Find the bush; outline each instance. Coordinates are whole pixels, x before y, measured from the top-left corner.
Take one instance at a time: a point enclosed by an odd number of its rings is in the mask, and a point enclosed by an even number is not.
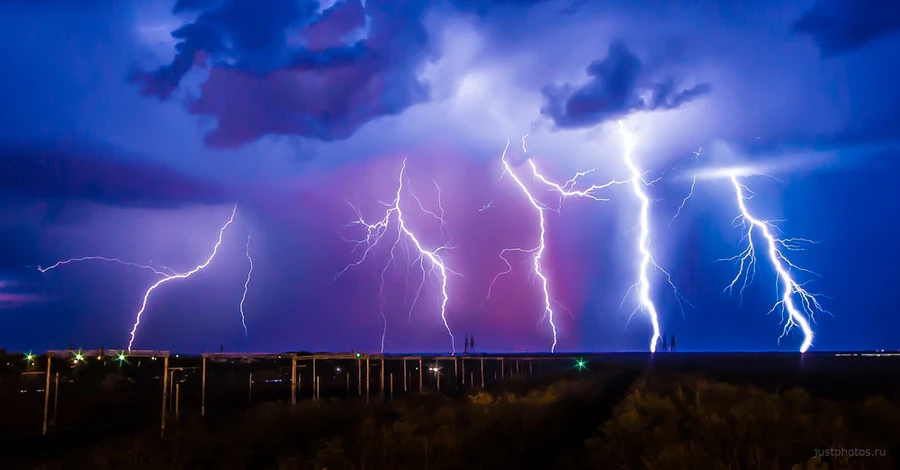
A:
[[[438,397],[412,398],[368,406],[341,402],[302,403],[293,409],[283,404],[263,405],[230,419],[192,417],[161,438],[157,427],[138,435],[98,443],[91,449],[70,449],[61,457],[39,457],[17,468],[136,469],[215,469],[338,470],[421,470],[537,468],[658,469],[783,469],[802,470],[891,468],[891,458],[816,457],[814,449],[842,447],[886,449],[897,448],[900,408],[878,395],[862,402],[841,403],[814,398],[800,388],[774,394],[749,385],[738,386],[696,378],[639,378],[623,393],[614,389],[611,381],[589,377],[578,380],[561,380],[540,390],[520,388],[517,395],[505,390],[478,393],[454,399]]]

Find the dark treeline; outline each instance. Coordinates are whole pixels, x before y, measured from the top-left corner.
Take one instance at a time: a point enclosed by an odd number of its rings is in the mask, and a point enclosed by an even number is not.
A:
[[[98,439],[88,444],[46,446],[16,458],[7,452],[0,467],[14,469],[259,469],[372,470],[381,469],[426,470],[473,469],[664,469],[707,470],[742,469],[896,469],[900,458],[900,407],[897,397],[874,396],[866,399],[822,398],[797,387],[782,391],[716,381],[695,375],[620,372],[584,373],[541,384],[509,381],[495,388],[452,397],[414,396],[368,405],[351,401],[303,402],[292,409],[288,404],[272,403],[231,415],[187,416],[161,438],[158,426],[136,435]]]

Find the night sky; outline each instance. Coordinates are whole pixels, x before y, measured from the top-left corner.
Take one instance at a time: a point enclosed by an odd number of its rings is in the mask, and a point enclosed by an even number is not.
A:
[[[397,190],[401,165],[406,161],[401,207],[405,222],[427,250],[437,250],[449,269],[446,317],[461,351],[465,334],[473,334],[481,351],[549,351],[552,339],[530,253],[508,253],[512,272],[499,278],[486,302],[490,281],[507,267],[499,256],[504,248],[533,248],[540,234],[538,214],[502,165],[504,147],[516,174],[545,205],[546,247],[542,257],[558,333],[557,351],[646,351],[653,330],[634,293],[621,302],[638,273],[639,201],[629,183],[596,192],[604,201],[560,197],[532,177],[526,157],[557,183],[592,168],[580,187],[629,178],[617,122],[635,137],[633,160],[643,173],[650,202],[649,249],[686,301],[683,313],[665,275],[653,267],[648,275],[662,330],[677,337],[679,350],[793,351],[803,342],[797,330],[780,340],[784,318],[780,311],[766,314],[781,296],[760,235],[754,234],[759,261],[753,282],[741,295],[724,293],[739,266],[724,261],[745,249],[735,191],[722,168],[749,168],[740,179],[756,195],[745,202],[756,218],[775,221],[784,236],[814,240],[804,251],[783,251],[793,265],[792,275],[828,310],[814,316],[812,350],[899,349],[900,331],[896,302],[900,198],[896,197],[900,127],[900,6],[895,0],[646,2],[471,0],[424,1],[182,0],[14,1],[0,4],[3,73],[0,79],[0,348],[41,351],[50,348],[125,348],[145,291],[163,276],[150,270],[95,260],[67,264],[42,274],[37,268],[72,257],[99,256],[185,273],[206,261],[236,204],[236,215],[210,265],[188,278],[165,282],[150,297],[133,345],[139,349],[255,351],[380,351],[383,331],[386,352],[451,350],[440,312],[440,275],[431,273],[412,307],[423,273],[407,240],[391,250],[398,233],[396,217],[363,264],[334,276],[366,251],[345,240],[361,235],[354,206],[369,223],[384,216]],[[253,269],[244,305],[246,337],[239,309],[249,266],[245,251],[249,234]],[[697,174],[693,194],[673,221]]]

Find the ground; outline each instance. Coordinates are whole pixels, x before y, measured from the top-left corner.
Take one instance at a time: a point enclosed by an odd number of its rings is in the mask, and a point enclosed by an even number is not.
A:
[[[542,358],[529,369],[521,358],[506,358],[501,378],[497,361],[486,361],[486,388],[480,388],[480,359],[466,359],[467,384],[453,378],[453,364],[442,363],[441,395],[436,394],[437,379],[426,364],[423,395],[418,393],[418,377],[411,375],[403,392],[401,363],[388,360],[385,375],[395,374],[393,394],[386,379],[385,396],[379,395],[380,365],[372,366],[369,404],[359,391],[355,361],[317,361],[322,390],[319,402],[312,400],[311,370],[300,367],[301,387],[297,406],[290,407],[289,370],[280,361],[208,364],[206,417],[199,416],[199,383],[192,373],[176,379],[180,390],[178,422],[171,418],[162,439],[159,426],[162,396],[159,374],[143,363],[119,374],[110,364],[77,370],[71,382],[61,379],[58,421],[46,437],[40,435],[44,393],[14,391],[9,377],[4,382],[2,456],[27,468],[267,468],[279,469],[406,468],[693,468],[705,461],[704,468],[893,468],[900,443],[893,430],[900,429],[900,358],[825,354],[616,354],[584,356],[585,367],[578,367],[580,356],[557,360]],[[185,358],[182,367],[191,372],[191,359]],[[251,392],[249,380],[251,370],[256,378]],[[408,362],[409,374],[418,365]],[[49,407],[52,419],[54,395]]]

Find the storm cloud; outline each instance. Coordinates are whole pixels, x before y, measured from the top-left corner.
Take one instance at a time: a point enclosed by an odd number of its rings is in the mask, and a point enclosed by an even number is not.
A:
[[[734,278],[733,265],[713,261],[740,253],[743,232],[730,224],[738,209],[728,182],[701,180],[692,191],[691,175],[719,164],[712,142],[727,141],[746,163],[779,162],[772,178],[746,178],[755,214],[784,222],[786,235],[823,241],[806,252],[791,252],[791,261],[822,274],[814,289],[832,296],[817,328],[817,349],[894,348],[896,324],[886,293],[895,281],[887,267],[900,264],[896,225],[886,215],[900,211],[891,184],[896,158],[899,58],[889,2],[838,3],[761,0],[750,8],[737,2],[589,2],[581,0],[372,0],[362,1],[108,0],[25,2],[0,3],[4,25],[4,125],[0,127],[0,213],[0,308],[8,308],[0,327],[3,346],[21,349],[121,345],[149,280],[142,271],[90,263],[43,276],[33,268],[73,256],[99,255],[189,269],[206,257],[235,203],[239,213],[209,271],[156,293],[140,336],[148,348],[193,351],[222,345],[231,351],[330,350],[378,351],[386,318],[388,351],[441,351],[448,343],[439,312],[439,283],[428,281],[410,322],[409,278],[400,265],[381,283],[391,249],[383,245],[361,267],[335,283],[333,274],[357,259],[339,234],[355,216],[348,200],[369,220],[384,216],[382,201],[396,193],[401,160],[409,159],[408,185],[430,210],[446,208],[446,232],[404,192],[409,222],[427,248],[453,244],[445,260],[465,277],[451,278],[447,320],[457,334],[474,334],[485,351],[534,351],[549,348],[541,291],[532,285],[530,256],[511,256],[513,269],[483,303],[494,277],[508,267],[497,255],[510,246],[532,247],[540,235],[539,217],[499,161],[508,139],[510,161],[525,158],[518,138],[528,133],[528,154],[549,179],[562,181],[593,168],[584,185],[627,175],[614,125],[580,131],[596,123],[624,118],[638,140],[634,162],[659,181],[648,187],[654,256],[698,310],[681,313],[662,276],[653,281],[662,329],[677,334],[682,347],[699,350],[791,348],[795,341],[776,342],[781,326],[767,312],[777,300],[765,278],[746,293],[746,304],[721,293],[723,279]],[[559,351],[644,350],[651,325],[620,302],[638,275],[634,261],[640,203],[628,185],[609,188],[610,205],[570,199],[561,211],[546,212],[546,268],[552,297],[572,313],[559,312]],[[249,337],[240,323],[238,306],[247,277],[246,243],[251,226],[254,269],[247,299]],[[515,173],[534,191],[543,188],[522,169]],[[555,195],[539,191],[541,200],[555,206]]]
[[[856,1],[832,0],[818,0],[815,5],[794,23],[794,31],[811,36],[824,57],[831,57],[855,51],[871,42],[900,30],[900,4],[895,0],[864,0]]]
[[[610,42],[607,57],[590,62],[586,71],[591,80],[581,85],[551,85],[544,88],[545,105],[541,111],[544,116],[551,118],[558,128],[574,128],[589,127],[605,121],[619,119],[633,112],[674,109],[710,92],[710,84],[702,83],[686,89],[678,89],[672,77],[654,83],[646,72],[640,59],[620,40]]]
[[[127,156],[111,147],[64,140],[34,144],[0,145],[0,200],[8,203],[45,202],[54,207],[70,202],[93,202],[112,206],[133,207],[170,208],[188,204],[219,204],[229,202],[230,194],[226,189],[214,183],[188,177],[173,170],[134,156]]]
[[[190,99],[186,107],[191,114],[215,117],[217,127],[205,135],[206,145],[216,148],[236,148],[267,135],[296,135],[325,141],[344,140],[367,122],[382,116],[393,115],[428,99],[428,87],[416,77],[417,66],[430,54],[428,36],[422,22],[426,2],[368,1],[364,7],[359,0],[344,0],[319,13],[316,1],[281,0],[262,3],[239,0],[216,1],[178,1],[173,12],[199,12],[196,20],[174,31],[171,35],[179,41],[173,62],[150,72],[135,72],[131,77],[143,94],[165,100],[173,96],[190,70],[208,65],[212,67],[198,97]]]
[[[547,0],[451,0],[451,3],[459,10],[466,13],[471,13],[480,16],[485,16],[493,10],[498,8],[511,7],[525,8],[549,2]]]

